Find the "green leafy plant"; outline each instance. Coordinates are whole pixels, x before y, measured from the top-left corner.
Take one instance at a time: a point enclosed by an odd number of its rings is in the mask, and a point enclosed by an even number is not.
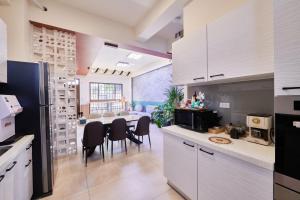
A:
[[[164,93],[167,98],[166,102],[163,104],[156,107],[154,112],[152,113],[152,117],[157,126],[160,128],[164,126],[170,125],[173,123],[174,115],[174,111],[177,106],[179,106],[180,102],[183,100],[184,96],[184,94],[181,88],[179,88],[176,86],[172,86],[166,90],[165,93]]]

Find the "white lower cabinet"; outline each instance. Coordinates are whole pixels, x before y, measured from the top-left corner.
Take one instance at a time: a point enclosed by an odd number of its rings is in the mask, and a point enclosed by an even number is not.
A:
[[[15,186],[15,182],[16,168],[17,164],[18,164],[16,160],[14,160],[10,162],[9,163],[5,168],[5,175],[3,180],[4,190],[4,195],[3,195],[5,200],[13,200],[17,199],[16,192],[14,188]]]
[[[7,164],[0,168],[0,200],[30,200],[32,196],[33,192],[33,188],[32,165],[32,151],[31,144],[29,144],[13,159],[8,162]]]
[[[188,199],[209,200],[273,200],[273,171],[259,167],[247,162],[208,148],[169,134],[164,134],[164,174],[172,186],[181,193],[185,195]]]
[[[184,195],[190,199],[195,200],[197,199],[197,145],[191,142],[170,135],[164,134],[164,173],[168,180],[170,184],[174,186]]]
[[[273,200],[273,172],[256,166],[246,162],[209,149],[208,148],[199,146],[198,149],[198,200],[247,200]]]

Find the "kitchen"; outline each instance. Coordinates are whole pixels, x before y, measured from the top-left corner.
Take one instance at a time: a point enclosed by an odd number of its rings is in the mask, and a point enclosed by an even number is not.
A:
[[[300,30],[295,26],[299,21],[299,15],[296,8],[300,4],[295,1],[248,1],[248,2],[188,35],[173,44],[173,82],[178,85],[187,85],[186,100],[180,104],[175,112],[175,125],[163,128],[164,136],[164,173],[170,185],[187,199],[299,199],[299,175],[298,171],[299,167],[297,144],[299,129],[299,89],[300,81],[298,62],[299,48],[296,43],[300,38],[293,34]]]
[[[128,156],[122,148],[109,151],[108,145],[106,151],[97,149],[89,159],[81,154],[81,136],[77,128],[83,131],[84,126],[80,126],[77,114],[76,96],[78,81],[76,77],[78,64],[76,53],[85,48],[76,48],[77,44],[76,33],[107,37],[109,41],[120,41],[121,46],[127,42],[135,44],[146,39],[137,39],[135,29],[128,31],[125,25],[100,19],[98,15],[88,14],[70,5],[63,0],[48,1],[38,0],[30,1],[0,0],[0,17],[4,16],[6,23],[0,21],[0,200],[23,200],[44,198],[49,199],[143,199],[241,200],[300,200],[300,152],[298,146],[300,131],[300,44],[300,0],[231,0],[230,3],[218,0],[205,1],[201,0],[173,1],[174,5],[180,1],[184,30],[182,38],[170,43],[172,47],[168,47],[160,53],[172,58],[172,64],[165,70],[166,74],[153,70],[151,76],[162,76],[155,79],[149,79],[138,89],[152,91],[167,77],[172,79],[171,85],[184,89],[184,101],[173,102],[176,106],[171,120],[160,129],[151,123],[150,128],[153,133],[152,148],[150,141],[138,147],[134,145],[128,146]],[[155,47],[153,52],[160,52],[161,40],[149,42],[158,22],[150,24],[140,35],[150,39],[142,45]],[[23,10],[22,16],[27,16],[26,20],[18,20],[22,25],[17,27],[13,22],[19,16],[7,14],[10,9]],[[51,118],[56,124],[55,130],[66,143],[59,144],[51,136]],[[64,74],[59,73],[53,82],[47,80],[49,73],[48,66],[53,69],[63,69]],[[89,101],[91,93],[89,86],[91,80],[86,80],[86,97]],[[53,101],[59,102],[54,119],[49,117],[54,116]],[[134,79],[131,75],[126,77],[132,90]],[[104,83],[96,74],[99,69],[95,68],[95,81]],[[2,2],[10,2],[9,9],[3,8]],[[138,85],[142,82],[148,76],[139,76]],[[76,20],[64,20],[64,13],[71,19],[77,16]],[[167,11],[178,7],[165,5]],[[153,1],[152,5],[170,1]],[[156,18],[164,21],[167,14]],[[104,69],[102,73],[117,73]],[[155,5],[152,10],[163,8]],[[27,44],[28,34],[32,43]],[[54,92],[53,99],[47,98]],[[97,157],[102,151],[103,158]],[[158,80],[156,84],[150,84],[154,80]],[[74,4],[80,7],[80,1]],[[141,1],[127,0],[135,3]],[[42,60],[49,63],[36,62]],[[90,69],[86,64],[86,72]],[[58,170],[58,162],[62,163]],[[128,96],[134,96],[131,91]],[[28,32],[27,27],[33,28]],[[171,18],[178,17],[178,13]],[[166,53],[171,49],[172,53]]]

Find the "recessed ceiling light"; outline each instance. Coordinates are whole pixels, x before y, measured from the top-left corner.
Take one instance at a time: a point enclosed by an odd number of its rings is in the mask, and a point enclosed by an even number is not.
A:
[[[125,67],[129,66],[129,63],[127,62],[119,62],[115,65],[118,67]]]
[[[134,53],[130,53],[127,57],[130,59],[138,60],[143,57],[142,56],[141,54]]]

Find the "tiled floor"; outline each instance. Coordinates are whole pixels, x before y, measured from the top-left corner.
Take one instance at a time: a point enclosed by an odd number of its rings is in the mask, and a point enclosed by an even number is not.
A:
[[[148,138],[144,138],[145,143],[141,147],[140,153],[135,144],[129,145],[128,141],[128,154],[126,155],[118,142],[115,142],[114,151],[114,157],[110,158],[110,152],[105,152],[105,163],[101,158],[98,147],[92,157],[88,161],[88,166],[85,168],[82,158],[80,147],[77,155],[71,156],[60,160],[58,173],[54,189],[53,195],[44,199],[85,200],[161,200],[181,200],[183,198],[167,185],[166,180],[163,176],[162,161],[162,132],[155,126],[151,124],[151,133],[152,149],[149,149]],[[79,138],[82,137],[83,128],[79,126],[78,131]]]

